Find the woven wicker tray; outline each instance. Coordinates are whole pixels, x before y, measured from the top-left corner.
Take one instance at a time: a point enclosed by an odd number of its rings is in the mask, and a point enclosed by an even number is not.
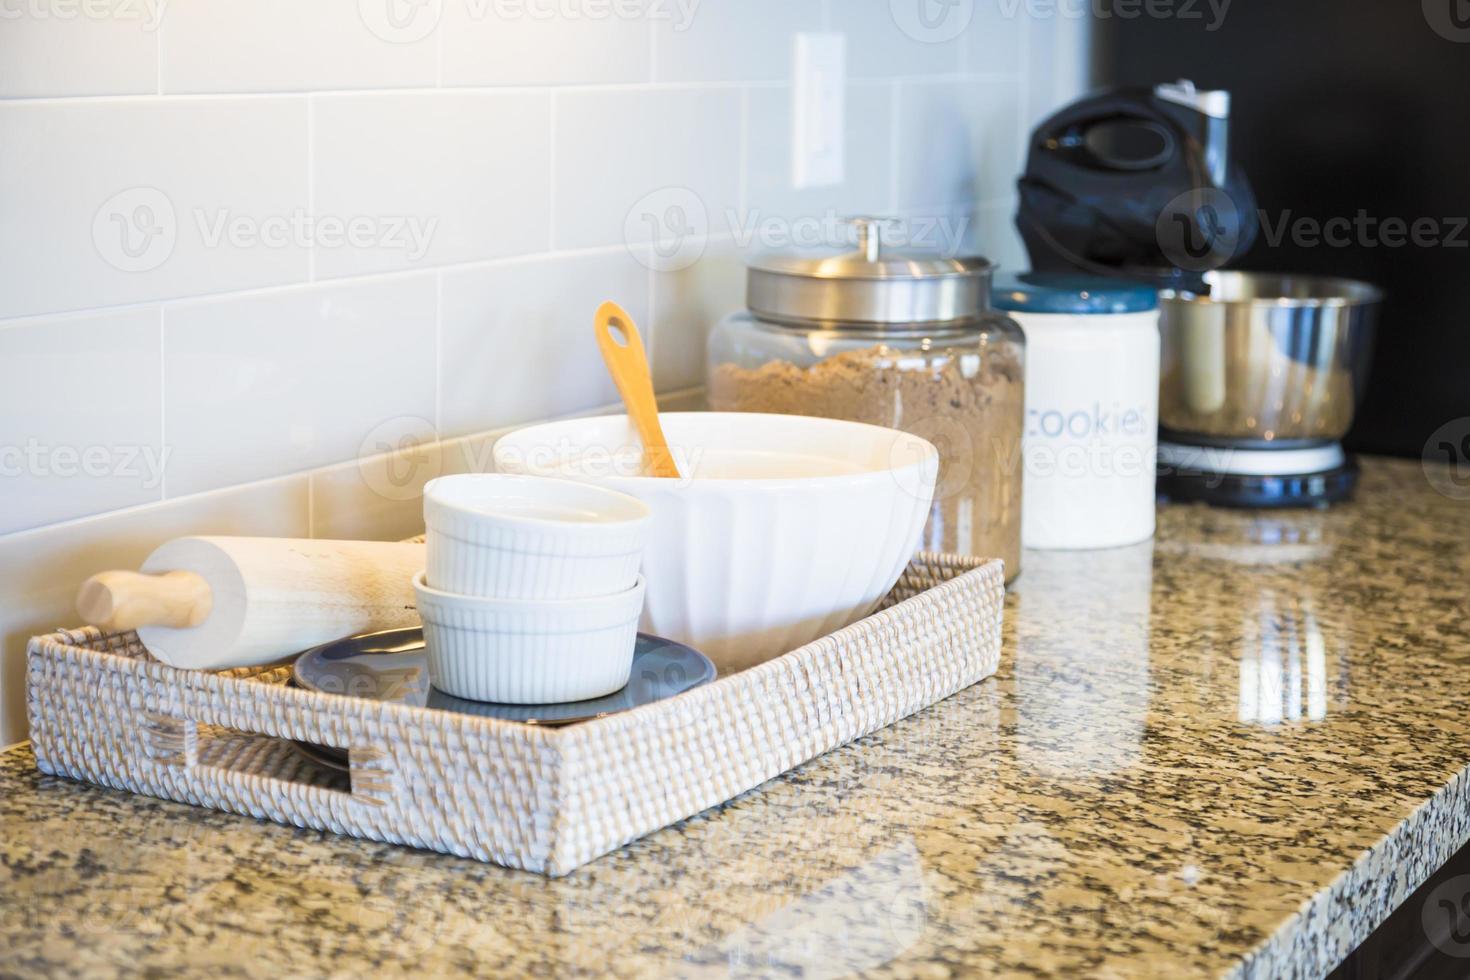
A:
[[[151,659],[133,633],[105,635],[91,627],[32,638],[28,646],[28,711],[36,760],[42,772],[278,822],[428,849],[557,876],[655,830],[723,802],[805,761],[905,717],[994,673],[998,665],[1003,588],[1000,562],[922,554],[916,557],[877,613],[780,657],[654,705],[559,729],[325,695],[285,686],[288,667],[210,673],[175,670]],[[326,772],[302,759],[288,738],[348,749],[351,774]]]

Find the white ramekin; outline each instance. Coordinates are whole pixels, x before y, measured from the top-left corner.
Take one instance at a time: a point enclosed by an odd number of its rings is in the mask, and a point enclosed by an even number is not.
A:
[[[451,594],[425,586],[422,572],[413,581],[426,643],[431,684],[446,693],[471,700],[516,704],[541,704],[583,700],[613,693],[628,683],[645,589],[641,575],[632,588],[612,595],[570,600],[495,599]]]
[[[530,599],[564,599],[603,596],[628,591],[637,579],[651,511],[642,501],[620,492],[568,480],[505,474],[460,474],[431,480],[423,490],[426,531],[426,583],[435,590],[469,596]]]

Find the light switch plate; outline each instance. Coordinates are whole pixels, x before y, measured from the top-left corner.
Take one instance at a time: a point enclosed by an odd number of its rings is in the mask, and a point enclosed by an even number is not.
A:
[[[845,81],[845,35],[838,33],[802,33],[795,36],[792,118],[792,181],[796,189],[838,185],[844,181]]]

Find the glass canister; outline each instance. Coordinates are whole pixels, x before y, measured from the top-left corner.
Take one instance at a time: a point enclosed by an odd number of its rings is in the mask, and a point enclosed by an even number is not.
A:
[[[1007,583],[1020,573],[1025,340],[1019,325],[989,306],[989,287],[993,266],[980,257],[945,258],[931,253],[890,251],[881,244],[881,220],[858,219],[856,252],[832,250],[760,256],[748,267],[747,310],[728,315],[710,334],[707,388],[713,410],[825,416],[901,429],[928,439],[940,450],[941,464],[933,508],[921,542],[922,549],[1003,558]]]

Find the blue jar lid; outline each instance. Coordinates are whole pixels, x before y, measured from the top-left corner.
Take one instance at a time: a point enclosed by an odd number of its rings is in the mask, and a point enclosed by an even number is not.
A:
[[[1158,308],[1157,291],[1152,287],[1123,280],[1062,273],[1025,272],[1001,277],[992,285],[991,306],[1003,311],[1024,313],[1098,315],[1148,312]]]

